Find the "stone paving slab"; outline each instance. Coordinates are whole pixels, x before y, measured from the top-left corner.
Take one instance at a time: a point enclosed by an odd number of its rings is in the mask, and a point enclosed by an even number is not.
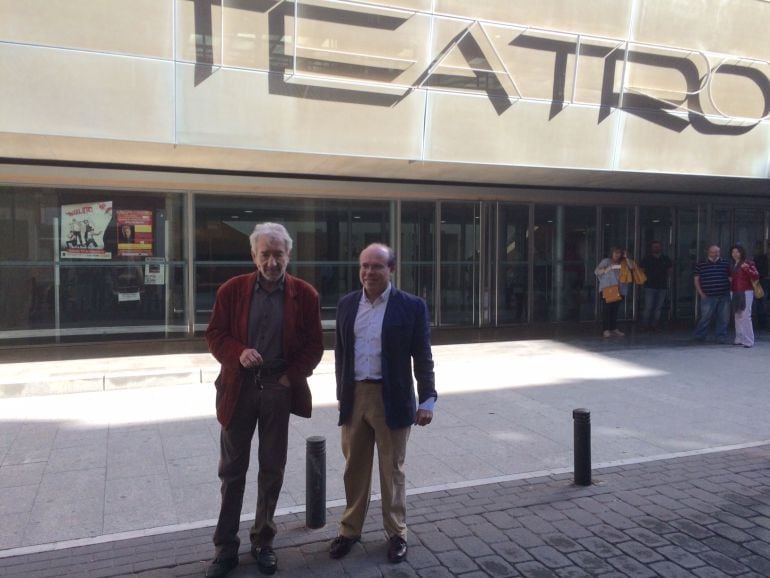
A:
[[[407,486],[410,490],[508,475],[542,473],[572,465],[572,409],[585,406],[592,411],[592,453],[596,464],[643,458],[770,440],[770,412],[765,363],[770,347],[769,341],[759,341],[753,350],[713,345],[684,346],[675,342],[637,344],[586,338],[583,342],[564,343],[548,340],[444,345],[434,348],[440,397],[433,424],[427,428],[415,428],[410,439],[407,461]],[[50,396],[0,398],[0,557],[10,550],[85,538],[115,539],[108,534],[151,530],[157,526],[207,524],[218,515],[219,482],[216,476],[219,428],[214,416],[214,387],[207,382],[183,385]],[[305,504],[305,438],[319,434],[327,438],[328,497],[332,501],[343,497],[341,457],[332,360],[329,352],[310,381],[315,403],[313,419],[291,419],[288,463],[279,508],[294,509]],[[256,468],[250,469],[242,513],[251,515],[256,499]],[[190,357],[164,356],[144,360],[144,368],[191,362]],[[115,369],[122,367],[110,360],[90,360]],[[740,381],[734,378],[736,364],[743,368]],[[376,473],[373,492],[379,492]]]
[[[330,560],[327,542],[335,535],[341,508],[328,509],[326,526],[319,530],[304,529],[304,513],[281,516],[276,544],[280,576],[384,576],[388,577],[499,576],[551,577],[614,576],[770,576],[770,444],[750,448],[611,467],[594,471],[594,486],[574,487],[570,473],[410,495],[408,499],[410,552],[407,561],[398,565],[388,564],[378,501],[372,504],[361,543],[344,560]],[[117,576],[164,577],[201,576],[211,552],[211,527],[0,559],[0,576],[47,577],[58,576],[98,577]],[[248,524],[241,525],[241,565],[230,575],[234,578],[260,575],[248,552]]]

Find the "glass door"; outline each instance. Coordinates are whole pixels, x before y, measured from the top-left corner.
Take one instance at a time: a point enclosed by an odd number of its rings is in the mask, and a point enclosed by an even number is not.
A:
[[[400,258],[399,262],[400,266],[399,284],[402,289],[423,298],[427,303],[431,318],[435,320],[435,251],[436,237],[435,233],[436,217],[436,202],[401,202]]]
[[[614,246],[625,250],[634,260],[638,259],[635,243],[635,209],[631,207],[602,207],[602,231],[603,241],[601,258],[607,257]],[[632,284],[628,294],[619,312],[619,319],[633,319],[635,310],[634,306],[636,298],[636,287]]]
[[[497,279],[497,325],[503,325],[526,322],[528,318],[528,285],[529,277],[528,254],[529,228],[529,205],[520,205],[499,204],[498,211]]]
[[[646,256],[650,255],[653,243],[660,243],[662,247],[662,254],[673,260],[675,250],[673,242],[674,212],[673,208],[659,207],[640,207],[639,214],[639,249],[637,257],[641,263]],[[664,322],[670,318],[672,298],[673,270],[669,273],[667,298],[661,313],[661,318]],[[640,307],[644,307],[644,303],[640,302]]]
[[[440,207],[440,325],[478,326],[479,313],[480,209],[480,203],[459,203],[441,202]]]
[[[700,247],[700,213],[698,207],[691,209],[680,208],[676,210],[676,221],[674,245],[675,249],[674,258],[673,288],[674,316],[679,319],[693,319],[695,315],[696,302],[693,278],[694,267],[698,259],[705,255],[705,247]]]
[[[533,286],[533,319],[540,321],[589,321],[595,319],[595,285],[593,271],[595,267],[596,239],[596,209],[592,207],[564,206],[536,206],[533,231],[534,253]]]

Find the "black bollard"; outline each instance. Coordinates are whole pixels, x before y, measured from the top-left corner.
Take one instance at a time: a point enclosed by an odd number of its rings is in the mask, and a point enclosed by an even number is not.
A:
[[[313,436],[306,439],[306,526],[311,529],[322,528],[326,522],[326,461],[325,438],[321,436]]]
[[[574,483],[577,485],[586,486],[591,485],[591,433],[590,412],[586,409],[581,408],[573,410],[574,436]]]

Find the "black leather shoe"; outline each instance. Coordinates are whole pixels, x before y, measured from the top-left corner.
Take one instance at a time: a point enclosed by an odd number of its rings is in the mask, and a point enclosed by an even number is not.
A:
[[[330,543],[330,557],[334,559],[338,559],[347,555],[350,551],[352,547],[361,538],[350,538],[340,535],[339,535]]]
[[[239,561],[238,557],[222,558],[217,557],[211,562],[207,568],[205,575],[206,578],[223,578],[239,565]]]
[[[262,547],[252,546],[251,550],[252,556],[256,559],[258,568],[262,574],[272,575],[276,572],[278,563],[277,562],[277,557],[272,547],[268,546]]]
[[[388,560],[393,563],[398,563],[403,561],[406,557],[408,548],[406,540],[399,536],[395,535],[389,539],[388,554]]]

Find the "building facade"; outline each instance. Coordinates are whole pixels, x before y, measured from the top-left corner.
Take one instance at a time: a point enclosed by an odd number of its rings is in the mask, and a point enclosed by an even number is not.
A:
[[[708,243],[766,246],[770,214],[770,45],[764,40],[770,21],[770,3],[763,0],[547,0],[536,2],[437,0],[69,0],[0,1],[0,326],[0,346],[126,338],[192,337],[205,329],[217,287],[232,275],[252,270],[247,237],[256,221],[284,222],[296,241],[290,271],[313,283],[321,294],[325,327],[332,329],[337,298],[357,286],[357,254],[371,241],[392,243],[399,255],[397,285],[427,299],[435,326],[490,327],[543,322],[595,321],[601,310],[592,269],[612,245],[622,245],[641,258],[651,240],[660,240],[675,261],[670,316],[686,320],[696,313],[691,267]],[[635,318],[638,299],[626,302],[625,318]]]

